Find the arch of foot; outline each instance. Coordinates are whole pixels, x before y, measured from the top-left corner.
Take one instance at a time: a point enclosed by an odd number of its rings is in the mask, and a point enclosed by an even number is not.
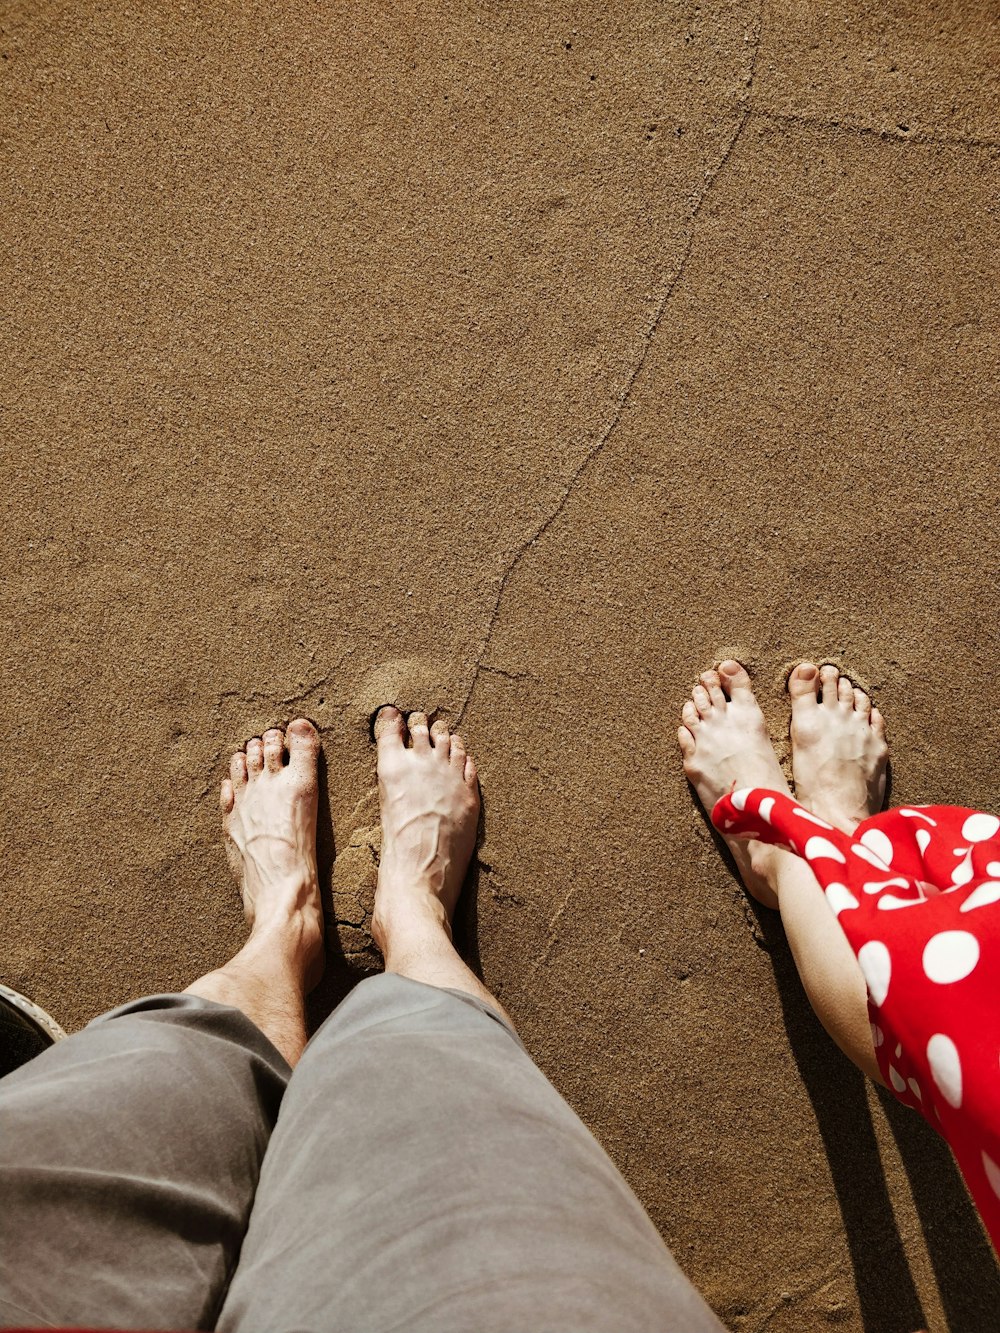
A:
[[[903,807],[866,820],[851,838],[823,822],[786,795],[747,788],[721,800],[712,819],[727,836],[754,838],[787,848],[808,860],[858,959],[868,989],[873,1042],[881,1073],[897,1098],[918,1111],[949,1140],[994,1241],[1000,1239],[1000,1049],[1000,817],[958,807]]]

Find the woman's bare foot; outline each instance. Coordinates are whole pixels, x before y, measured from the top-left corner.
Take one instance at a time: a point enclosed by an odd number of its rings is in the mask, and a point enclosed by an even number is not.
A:
[[[411,713],[407,722],[394,706],[385,706],[377,714],[375,729],[378,751],[377,767],[382,825],[382,844],[372,926],[373,935],[389,966],[394,951],[405,952],[429,932],[444,932],[450,941],[452,917],[475,844],[480,804],[475,765],[459,736],[450,734],[447,724],[439,720],[429,729],[425,713]]]
[[[248,741],[245,750],[232,755],[229,778],[222,782],[220,799],[229,860],[240,886],[252,940],[268,941],[286,957],[307,991],[319,980],[324,966],[323,921],[317,874],[316,847],[319,735],[311,723],[301,718],[290,723],[286,733],[274,728]]]
[[[888,752],[884,719],[878,709],[873,707],[869,696],[830,664],[819,668],[811,662],[803,662],[793,670],[787,683],[792,703],[791,733],[793,774],[797,798],[805,807],[850,835],[861,821],[881,809],[885,793]]]
[[[677,731],[685,772],[709,815],[717,801],[737,787],[760,787],[791,795],[789,788],[768,736],[764,718],[754,695],[748,674],[740,663],[727,659],[715,670],[703,672],[691,698],[682,709],[683,725]],[[768,883],[770,864],[774,857],[788,854],[760,842],[726,839],[747,890],[767,907],[778,907],[778,897]]]

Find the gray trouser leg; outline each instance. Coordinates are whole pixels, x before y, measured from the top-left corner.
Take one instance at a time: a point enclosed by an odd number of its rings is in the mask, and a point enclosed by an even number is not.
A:
[[[264,1164],[246,1242],[218,1324],[220,1333],[390,1333],[589,1333],[718,1333],[722,1327],[679,1270],[638,1201],[598,1144],[529,1058],[515,1034],[492,1010],[468,997],[389,975],[362,982],[314,1037],[293,1076]]]
[[[104,1328],[211,1329],[239,1254],[262,1161],[290,1071],[284,1059],[241,1012],[187,994],[151,997],[111,1012],[0,1081],[0,1324],[73,1324]]]

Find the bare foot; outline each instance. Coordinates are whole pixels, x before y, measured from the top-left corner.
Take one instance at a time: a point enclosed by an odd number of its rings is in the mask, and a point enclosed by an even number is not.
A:
[[[791,736],[793,774],[797,799],[809,810],[851,835],[859,823],[882,808],[885,792],[888,751],[884,719],[865,692],[856,686],[833,665],[825,665],[820,669],[809,661],[796,666],[787,683],[792,702]]]
[[[290,724],[286,733],[274,728],[248,741],[245,750],[232,755],[229,778],[222,782],[220,801],[230,863],[239,883],[252,937],[270,935],[281,948],[288,948],[308,990],[321,978],[324,963],[323,924],[316,863],[317,769],[320,737],[309,720],[298,718]]]
[[[375,732],[378,748],[378,778],[382,826],[382,845],[371,933],[386,957],[396,937],[431,926],[450,934],[452,917],[475,844],[480,804],[475,765],[459,736],[450,734],[446,723],[438,720],[429,731],[425,713],[411,713],[407,723],[396,707],[385,706],[377,713]]]
[[[703,672],[690,700],[682,708],[683,725],[677,731],[686,774],[709,815],[717,801],[737,787],[760,787],[791,795],[789,788],[768,736],[764,718],[754,695],[748,674],[740,663],[727,659],[715,670]],[[777,908],[778,900],[761,870],[779,850],[756,841],[726,839],[747,890],[764,905]]]

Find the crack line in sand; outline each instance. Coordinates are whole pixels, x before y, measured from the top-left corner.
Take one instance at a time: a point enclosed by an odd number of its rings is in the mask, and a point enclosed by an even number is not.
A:
[[[556,505],[530,536],[516,550],[501,579],[494,605],[476,659],[469,686],[453,725],[460,726],[471,701],[481,672],[488,669],[503,675],[498,669],[484,667],[483,660],[491,642],[507,586],[529,549],[539,541],[564,510],[578,483],[606,446],[622,419],[634,386],[646,362],[650,348],[671,298],[680,282],[693,249],[695,223],[709,194],[729,161],[753,113],[749,101],[762,34],[764,7],[762,3],[746,86],[746,95],[741,104],[741,117],[715,169],[706,175],[706,183],[690,214],[687,235],[680,261],[666,288],[643,338],[643,346],[621,393],[609,424],[584,456],[568,480]]]
[[[830,130],[857,137],[878,139],[884,142],[962,147],[990,150],[1000,148],[1000,140],[967,136],[949,136],[906,132],[899,130],[881,129],[871,126],[850,124],[838,119],[829,119],[763,109],[754,108],[749,111],[749,117],[786,125]]]
[[[549,921],[547,932],[547,941],[544,949],[532,968],[530,976],[534,976],[547,962],[558,941],[558,935],[554,934],[555,929],[566,910],[570,901],[577,891],[578,885],[573,885],[566,892]]]

